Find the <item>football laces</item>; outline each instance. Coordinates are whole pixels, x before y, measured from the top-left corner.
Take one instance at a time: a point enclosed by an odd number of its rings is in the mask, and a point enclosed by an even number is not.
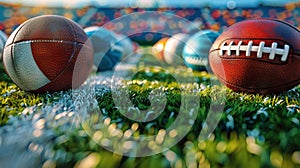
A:
[[[262,58],[262,57],[264,53],[268,53],[269,55],[269,57],[267,57],[271,60],[274,60],[276,55],[282,56],[281,57],[280,61],[284,62],[287,60],[289,52],[289,45],[285,44],[283,48],[277,48],[278,43],[277,42],[273,42],[271,46],[272,47],[265,46],[265,42],[263,41],[260,42],[258,46],[253,45],[253,41],[249,41],[247,45],[243,45],[242,43],[244,42],[240,41],[239,41],[237,45],[234,45],[234,42],[232,41],[227,45],[226,46],[227,42],[223,42],[221,46],[219,51],[219,55],[223,56],[227,50],[227,55],[232,55],[235,50],[235,56],[240,56],[241,51],[245,51],[246,53],[246,57],[249,57],[251,54],[251,52],[256,52],[257,54],[257,58]]]

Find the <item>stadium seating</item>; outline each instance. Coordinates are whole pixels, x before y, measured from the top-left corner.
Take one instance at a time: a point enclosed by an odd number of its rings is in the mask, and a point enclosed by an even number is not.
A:
[[[133,40],[143,42],[147,41],[153,43],[166,35],[162,34],[140,33],[134,34],[134,32],[140,32],[147,28],[146,26],[152,26],[143,22],[137,21],[133,18],[131,22],[126,25],[105,24],[115,19],[134,12],[149,11],[154,11],[167,12],[187,19],[198,24],[200,29],[210,29],[218,31],[222,31],[227,27],[237,22],[248,18],[259,17],[269,17],[284,20],[300,28],[300,14],[298,10],[293,10],[300,6],[300,3],[292,3],[282,7],[262,6],[258,8],[236,8],[232,10],[226,8],[214,9],[209,7],[199,8],[120,8],[107,8],[101,7],[101,8],[92,6],[81,8],[56,8],[34,7],[26,7],[18,5],[10,5],[2,3],[0,6],[0,30],[2,30],[9,35],[16,27],[26,20],[37,15],[50,14],[62,15],[74,20],[84,27],[95,25],[100,26],[104,25],[111,30],[118,32],[121,27],[130,27],[130,31],[128,33]],[[159,27],[159,29],[166,29],[178,31],[178,25],[170,23],[165,25],[164,27]],[[158,30],[156,26],[155,28],[154,32]],[[179,32],[171,32],[174,33],[181,33]]]

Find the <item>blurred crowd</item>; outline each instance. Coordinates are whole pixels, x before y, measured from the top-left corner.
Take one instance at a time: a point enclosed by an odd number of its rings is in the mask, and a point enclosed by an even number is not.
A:
[[[9,35],[15,28],[28,19],[39,15],[50,14],[62,15],[71,19],[79,23],[82,27],[86,27],[95,25],[99,26],[103,26],[116,32],[121,32],[129,36],[136,41],[148,41],[150,42],[169,35],[150,32],[172,32],[173,34],[177,33],[191,31],[183,23],[165,19],[163,18],[157,18],[158,21],[163,20],[165,24],[156,24],[154,20],[150,21],[144,18],[140,19],[135,15],[127,15],[136,12],[154,11],[165,12],[175,15],[179,17],[184,18],[193,23],[200,29],[210,29],[221,32],[223,30],[227,27],[239,21],[249,18],[266,17],[284,20],[299,28],[300,28],[300,2],[298,3],[287,4],[281,7],[264,6],[260,6],[256,8],[238,8],[232,9],[222,8],[218,9],[207,7],[203,8],[152,8],[148,9],[144,8],[108,8],[94,7],[92,6],[74,9],[70,8],[58,8],[36,7],[26,7],[18,5],[4,4],[0,4],[0,29]],[[113,21],[123,16],[132,17],[129,22],[121,22]]]

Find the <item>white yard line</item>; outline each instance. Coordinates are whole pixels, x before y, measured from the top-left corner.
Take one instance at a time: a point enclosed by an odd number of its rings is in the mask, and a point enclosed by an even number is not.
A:
[[[74,93],[68,93],[62,92],[61,99],[58,100],[50,104],[38,105],[26,108],[19,117],[11,117],[8,123],[0,128],[0,162],[3,167],[38,167],[44,161],[51,158],[54,151],[52,150],[53,145],[59,143],[58,141],[63,141],[64,137],[67,138],[68,134],[73,134],[73,130],[79,127],[80,122],[74,110],[74,102],[72,95]],[[90,77],[97,80],[101,86],[96,90],[105,92],[109,89],[114,70],[102,72]],[[128,71],[138,63],[142,54],[142,50],[139,53],[130,57],[118,65],[118,70],[122,71],[125,76]],[[57,135],[53,130],[58,128],[64,135]],[[59,155],[63,158],[67,154],[62,151]],[[91,87],[95,87],[92,84]]]

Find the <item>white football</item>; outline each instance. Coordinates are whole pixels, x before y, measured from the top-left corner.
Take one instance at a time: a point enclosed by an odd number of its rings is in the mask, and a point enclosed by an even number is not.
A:
[[[184,63],[182,57],[182,52],[185,45],[185,44],[191,35],[183,33],[179,33],[174,35],[170,38],[169,38],[165,45],[164,52],[164,59],[166,63],[175,65],[173,64],[183,65]]]

